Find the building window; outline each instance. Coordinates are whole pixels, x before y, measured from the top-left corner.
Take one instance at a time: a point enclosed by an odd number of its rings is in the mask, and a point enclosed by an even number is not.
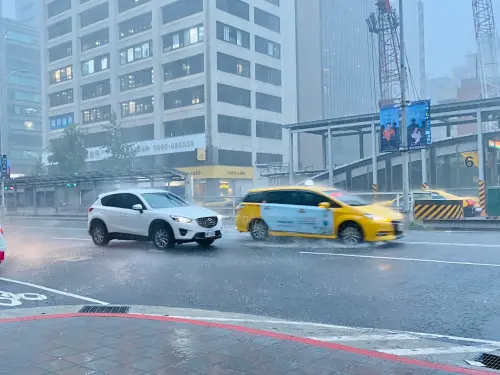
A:
[[[20,101],[31,102],[36,103],[40,103],[41,99],[40,95],[36,93],[24,91],[16,90],[9,90],[9,98],[13,100]]]
[[[259,109],[278,113],[282,113],[282,99],[279,97],[267,94],[256,92],[256,108]]]
[[[249,4],[243,1],[239,0],[217,0],[216,5],[217,9],[221,10],[248,21],[249,19]]]
[[[52,130],[63,129],[73,124],[74,124],[74,113],[68,113],[60,115],[56,116],[53,116],[49,118],[50,124],[50,129]]]
[[[6,39],[27,44],[35,45],[39,45],[39,41],[38,36],[12,30],[7,30],[6,37]]]
[[[63,20],[49,26],[48,27],[48,39],[51,40],[64,35],[72,32],[72,26],[71,17],[70,17]]]
[[[128,10],[137,7],[150,1],[152,0],[118,0],[118,9],[119,13],[121,13]]]
[[[283,155],[281,154],[261,153],[256,153],[256,163],[259,164],[281,163],[283,162]]]
[[[197,116],[195,117],[187,118],[165,122],[164,125],[166,138],[205,133],[205,116]]]
[[[218,149],[218,159],[219,165],[235,166],[248,167],[252,166],[252,153],[250,152],[227,150]]]
[[[35,88],[40,88],[41,84],[40,80],[35,78],[32,78],[24,76],[17,74],[10,74],[8,78],[8,82],[11,84],[15,85],[28,87]]]
[[[149,12],[122,22],[119,25],[119,38],[122,39],[126,38],[151,29],[152,27],[152,14],[153,13]]]
[[[54,70],[49,73],[49,80],[50,84],[54,84],[65,81],[70,80],[73,78],[72,73],[72,65],[71,65],[66,66],[66,67]]]
[[[83,124],[88,124],[101,122],[110,120],[112,111],[110,105],[106,105],[98,107],[89,109],[82,111]]]
[[[251,119],[242,118],[230,116],[222,115],[218,115],[218,131],[221,133],[232,134],[246,136],[251,136]]]
[[[247,107],[251,108],[251,91],[249,90],[239,88],[227,85],[221,84],[217,84],[217,99],[219,102],[223,102],[235,105]]]
[[[204,85],[199,85],[201,86],[196,86],[182,89],[165,93],[164,96],[164,110],[168,110],[178,108],[190,106],[199,104],[204,103]]]
[[[152,40],[147,42],[143,43],[130,47],[120,50],[120,65],[124,65],[132,62],[137,61],[151,57],[153,55]]]
[[[162,8],[162,17],[163,25],[189,16],[203,11],[203,0],[177,0],[172,3],[167,5]]]
[[[153,69],[151,68],[141,70],[137,71],[127,74],[120,76],[120,87],[121,91],[127,91],[132,89],[151,85],[153,82]]]
[[[32,59],[33,55],[39,53],[39,50],[31,47],[32,46],[24,46],[16,45],[9,43],[7,43],[7,57],[15,57],[17,61],[21,58]],[[16,67],[16,69],[20,69],[18,68]]]
[[[262,82],[269,83],[276,86],[281,86],[281,71],[277,69],[272,68],[262,65],[255,63],[255,79]]]
[[[49,95],[49,106],[52,107],[68,104],[73,103],[73,89],[68,89],[50,94]]]
[[[254,9],[254,20],[255,24],[256,24],[269,29],[278,33],[280,33],[280,18],[270,13],[264,11],[256,7]]]
[[[247,32],[228,25],[222,23],[217,21],[216,26],[216,31],[217,39],[242,47],[249,49],[250,47],[250,34]]]
[[[41,111],[39,108],[35,108],[30,106],[12,105],[10,108],[10,113],[13,115],[17,116],[28,117],[39,118],[41,115]]]
[[[40,73],[40,65],[38,64],[25,61],[18,60],[14,58],[7,58],[7,67],[9,71],[15,70],[22,71],[27,71],[27,72],[39,75]],[[7,56],[13,56],[15,55],[10,55],[9,50],[7,50]]]
[[[82,62],[82,75],[84,76],[88,75],[109,69],[109,55],[105,55],[97,57]]]
[[[40,135],[30,134],[24,132],[21,134],[9,134],[9,145],[25,146],[40,147],[42,146],[42,138]],[[26,154],[25,150],[21,155],[26,155]]]
[[[202,73],[204,70],[204,57],[203,53],[198,55],[192,56],[182,59],[167,63],[163,65],[164,73],[164,81],[168,81],[196,74]]]
[[[163,52],[167,52],[171,50],[177,49],[201,42],[203,42],[204,38],[204,29],[203,25],[198,25],[193,27],[177,31],[163,36]]]
[[[50,2],[47,6],[47,10],[48,18],[51,18],[68,10],[71,9],[71,0],[57,0]]]
[[[256,34],[255,39],[255,51],[259,53],[263,54],[279,59],[281,58],[281,44],[266,39],[258,36]]]
[[[105,28],[88,34],[81,37],[81,50],[82,52],[96,48],[109,43],[109,28]]]
[[[232,56],[219,52],[217,54],[217,69],[224,72],[238,75],[244,77],[250,78],[250,62],[246,60]]]
[[[144,114],[151,113],[154,111],[154,101],[153,96],[149,96],[141,98],[120,103],[121,107],[121,117],[127,117],[136,116]]]
[[[41,125],[39,121],[21,120],[10,120],[9,123],[9,128],[14,129],[31,131],[36,130],[41,130]]]
[[[110,80],[108,79],[102,81],[94,82],[81,86],[82,100],[86,100],[103,96],[111,94]]]
[[[83,28],[90,25],[106,19],[109,17],[109,6],[108,1],[95,7],[84,11],[80,15],[80,27]]]
[[[256,121],[256,136],[260,138],[264,138],[281,140],[282,138],[282,127],[280,124],[262,121]]]
[[[53,47],[48,49],[48,54],[49,62],[51,62],[59,60],[68,57],[72,56],[72,43],[73,42],[69,41]]]
[[[264,0],[270,3],[279,7],[280,5],[280,0]]]

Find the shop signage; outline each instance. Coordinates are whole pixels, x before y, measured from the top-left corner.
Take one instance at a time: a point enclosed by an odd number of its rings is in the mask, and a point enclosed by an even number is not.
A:
[[[204,148],[198,148],[197,151],[197,160],[201,161],[205,161],[206,159],[206,149]]]
[[[194,167],[178,168],[179,170],[192,175],[196,179],[254,179],[254,167],[245,167],[223,166],[200,166],[198,167]]]
[[[205,134],[196,134],[194,135],[159,139],[137,142],[133,143],[138,147],[137,157],[146,156],[194,151],[197,149],[205,147]],[[97,161],[106,159],[109,155],[104,148],[100,147],[87,148],[88,154],[87,161]]]
[[[471,152],[464,152],[460,153],[461,155],[464,159],[464,163],[467,168],[471,168],[475,166],[477,167],[479,165],[478,154],[477,152],[473,151]]]

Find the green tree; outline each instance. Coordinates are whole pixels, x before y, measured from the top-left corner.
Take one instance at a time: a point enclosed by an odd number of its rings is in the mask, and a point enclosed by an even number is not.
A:
[[[38,157],[40,158],[37,158],[35,163],[33,166],[30,170],[30,175],[33,176],[40,176],[46,174],[46,170],[45,165],[43,162],[42,157]]]
[[[106,159],[112,168],[131,168],[133,165],[133,161],[139,150],[139,146],[129,143],[124,142],[121,124],[117,122],[115,113],[113,113],[108,125],[103,126],[106,132],[106,146],[104,146],[105,152],[109,155]]]
[[[85,170],[85,164],[88,154],[88,153],[84,145],[84,135],[86,134],[86,130],[75,124],[65,128],[62,137],[56,138],[50,142],[49,150],[50,154],[48,158],[49,163],[57,163],[61,173],[78,173]]]

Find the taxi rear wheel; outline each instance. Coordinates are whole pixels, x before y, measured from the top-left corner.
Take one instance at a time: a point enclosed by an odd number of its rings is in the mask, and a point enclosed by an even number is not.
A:
[[[347,223],[341,226],[339,233],[339,238],[343,244],[348,245],[356,245],[363,242],[363,234],[361,228],[357,224],[353,223]]]
[[[263,220],[257,219],[251,223],[250,228],[250,232],[253,239],[258,241],[262,241],[268,238],[268,226]]]

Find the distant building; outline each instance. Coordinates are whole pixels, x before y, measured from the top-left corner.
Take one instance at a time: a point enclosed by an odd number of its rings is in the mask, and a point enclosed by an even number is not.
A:
[[[41,27],[42,4],[42,0],[10,0],[15,2],[15,18],[26,25],[37,29]],[[61,3],[61,0],[52,1],[53,6],[57,6],[58,3]]]
[[[201,195],[242,194],[254,181],[254,165],[286,162],[288,143],[282,129],[283,124],[296,122],[295,18],[293,2],[286,0],[114,0],[107,1],[43,0],[43,75],[44,145],[61,136],[65,127],[78,122],[89,131],[84,143],[89,151],[88,168],[102,169],[104,137],[104,126],[115,112],[127,140],[141,146],[135,165],[149,167],[157,165],[183,169],[197,176],[196,193]]]
[[[6,51],[0,55],[0,79],[8,76],[8,78],[0,82],[0,108],[1,112],[0,119],[0,129],[3,148],[3,152],[7,154],[11,164],[11,172],[17,174],[28,174],[41,155],[42,149],[41,108],[41,98],[39,34],[36,30],[25,26],[19,22],[3,18],[0,21],[0,51]],[[27,71],[22,73],[17,71]]]

